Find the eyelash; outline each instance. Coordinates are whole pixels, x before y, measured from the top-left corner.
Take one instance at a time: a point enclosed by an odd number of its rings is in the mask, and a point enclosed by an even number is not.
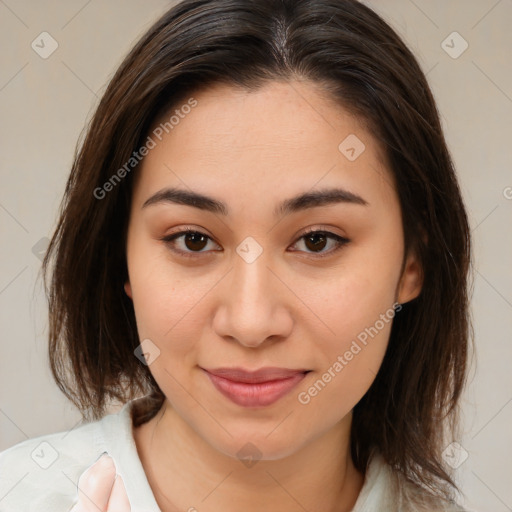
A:
[[[306,253],[314,256],[312,257],[315,259],[320,259],[331,255],[339,250],[348,243],[351,241],[346,238],[328,231],[315,229],[309,229],[301,235],[293,245],[302,239],[312,234],[324,234],[328,238],[334,239],[337,243],[336,247],[325,253]],[[204,233],[195,229],[187,228],[179,232],[168,235],[160,239],[160,240],[164,242],[169,246],[170,250],[181,255],[182,256],[190,258],[196,258],[204,252],[207,251],[185,251],[172,247],[175,240],[187,234],[192,233],[204,236],[211,240],[214,240]]]

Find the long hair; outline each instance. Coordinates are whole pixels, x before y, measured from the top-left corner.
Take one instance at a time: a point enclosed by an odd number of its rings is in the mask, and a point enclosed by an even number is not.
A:
[[[165,398],[146,365],[133,355],[139,343],[133,305],[122,289],[127,277],[126,236],[136,163],[131,160],[145,141],[153,122],[197,91],[220,82],[253,91],[273,80],[309,80],[365,123],[382,146],[395,181],[401,208],[406,251],[415,250],[423,267],[424,281],[420,296],[405,305],[394,319],[388,348],[375,381],[353,411],[351,450],[355,466],[364,473],[373,449],[378,449],[388,464],[419,485],[447,494],[455,486],[441,458],[443,443],[457,425],[459,398],[465,382],[471,326],[468,310],[468,275],[470,264],[470,237],[466,212],[431,90],[417,61],[393,29],[368,7],[354,0],[184,0],[170,9],[156,22],[129,53],[109,83],[76,153],[60,210],[60,218],[43,263],[45,287],[49,303],[49,354],[51,371],[60,389],[81,411],[85,419],[101,419],[110,399],[122,402],[147,394],[134,411],[135,426],[155,416]],[[51,260],[54,264],[48,280]]]

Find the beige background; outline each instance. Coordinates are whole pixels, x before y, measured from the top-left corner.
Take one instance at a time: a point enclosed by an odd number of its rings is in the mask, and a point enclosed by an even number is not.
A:
[[[38,252],[54,229],[58,207],[72,159],[76,141],[113,72],[132,44],[171,3],[163,0],[71,0],[65,1],[0,0],[0,37],[3,49],[0,77],[0,151],[0,240],[2,251],[0,274],[0,320],[2,356],[0,366],[0,451],[31,437],[72,428],[81,417],[65,399],[50,378],[46,355],[47,317],[46,303],[37,278],[41,263]],[[367,2],[399,31],[416,54],[428,76],[442,114],[446,134],[458,171],[472,226],[475,254],[475,282],[472,302],[478,363],[472,370],[464,402],[465,430],[458,455],[468,456],[458,469],[458,478],[466,495],[465,504],[471,510],[499,512],[512,510],[512,435],[512,380],[510,371],[512,318],[512,140],[511,0],[375,0]],[[43,31],[49,32],[59,45],[53,54],[44,60],[30,46]],[[467,41],[468,49],[454,59]]]

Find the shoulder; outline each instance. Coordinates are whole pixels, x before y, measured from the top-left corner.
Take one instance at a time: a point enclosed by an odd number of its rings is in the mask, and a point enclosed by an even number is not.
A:
[[[365,478],[365,482],[355,506],[352,512],[370,512],[376,510],[383,512],[391,511],[396,512],[468,512],[456,503],[432,496],[428,491],[409,481],[402,475],[387,464],[380,454],[376,453],[371,459]]]
[[[109,440],[116,430],[123,428],[123,419],[126,423],[126,405],[121,413],[109,414],[100,420],[83,424],[73,429],[32,438],[17,444],[0,453],[0,512],[12,512],[20,510],[34,511],[39,510],[68,510],[75,503],[77,495],[77,483],[80,475],[104,453],[109,450]]]

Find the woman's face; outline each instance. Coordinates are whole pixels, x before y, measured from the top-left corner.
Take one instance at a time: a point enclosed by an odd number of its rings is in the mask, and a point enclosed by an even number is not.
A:
[[[183,424],[215,449],[232,456],[253,450],[264,459],[276,459],[291,454],[321,436],[350,424],[351,410],[369,388],[381,364],[389,338],[395,302],[405,303],[419,294],[422,274],[413,256],[409,255],[401,275],[404,246],[400,207],[391,174],[381,156],[377,142],[349,112],[322,97],[312,84],[272,82],[254,93],[219,85],[193,95],[193,99],[176,107],[175,118],[164,128],[156,126],[150,135],[154,143],[137,171],[128,231],[127,256],[129,279],[124,290],[132,298],[143,351],[148,354],[149,369]],[[165,239],[188,229],[196,233]],[[192,200],[194,193],[211,199]],[[321,233],[307,235],[310,229]]]

